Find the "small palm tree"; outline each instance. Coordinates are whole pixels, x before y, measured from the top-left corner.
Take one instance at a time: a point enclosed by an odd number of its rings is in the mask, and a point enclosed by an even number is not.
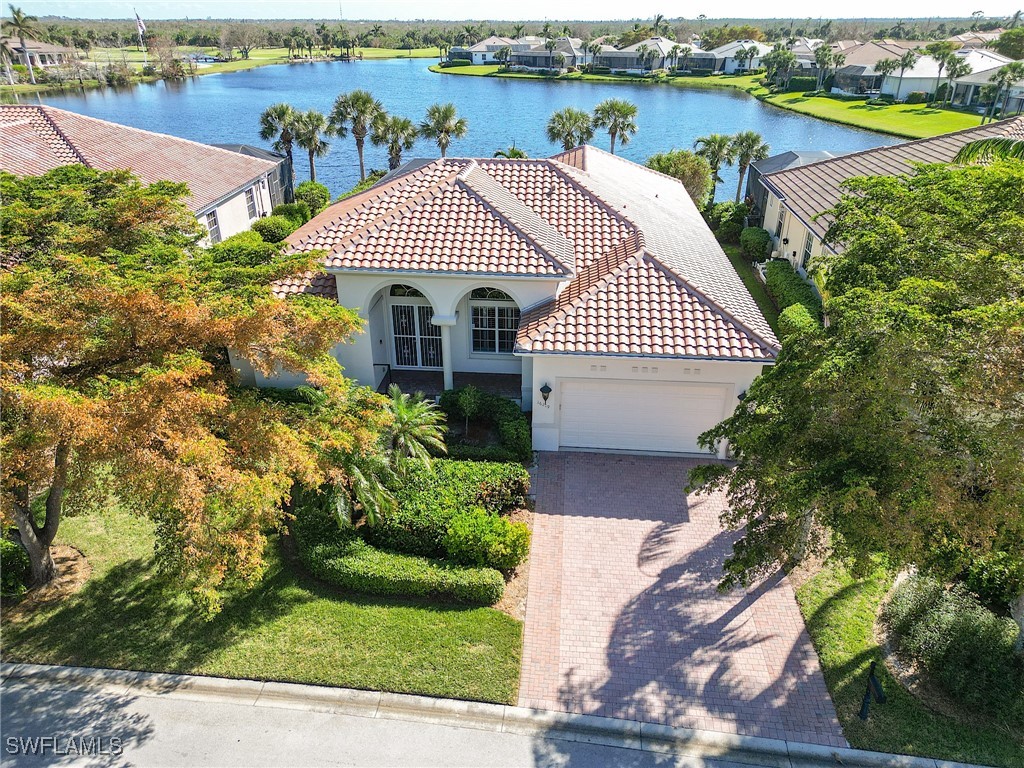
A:
[[[613,155],[617,138],[623,146],[627,144],[633,135],[637,134],[638,128],[636,121],[637,111],[636,105],[628,101],[619,99],[608,99],[595,106],[592,122],[594,126],[606,128],[610,138],[610,150]]]
[[[945,102],[951,102],[953,97],[954,83],[956,80],[969,74],[973,71],[972,66],[964,59],[953,55],[948,62],[946,68],[947,90],[945,96]]]
[[[733,55],[739,64],[741,69],[743,67],[743,63],[746,59],[747,53],[747,49],[742,46],[736,50]]]
[[[880,90],[884,85],[885,78],[892,75],[899,67],[898,59],[886,58],[876,62],[873,69],[880,75],[882,79],[879,85]]]
[[[392,423],[388,432],[389,447],[394,465],[401,471],[410,460],[423,462],[429,466],[432,454],[446,452],[444,437],[447,427],[444,413],[433,403],[426,400],[421,392],[413,395],[402,392],[398,385],[392,384],[388,390],[389,401],[387,405],[392,417]]]
[[[1024,160],[1024,139],[1014,139],[1003,137],[994,137],[971,142],[963,146],[954,159],[954,163],[965,164],[975,162],[984,162],[994,159],[1005,159]]]
[[[529,156],[524,151],[516,147],[514,142],[508,149],[498,150],[492,156],[496,158],[515,159],[525,159]]]
[[[502,46],[495,54],[494,58],[503,66],[507,68],[512,52],[512,48],[509,46]]]
[[[816,90],[821,90],[826,72],[833,60],[833,52],[830,46],[826,43],[822,43],[814,52],[814,57],[817,70],[817,81]]]
[[[365,140],[376,120],[385,114],[381,101],[375,99],[369,91],[358,89],[346,94],[342,94],[337,97],[329,118],[329,129],[332,134],[341,137],[346,137],[350,129],[355,140],[359,162],[361,180],[365,180],[364,149]]]
[[[916,64],[918,57],[916,53],[912,51],[906,51],[897,61],[897,65],[900,71],[899,80],[895,97],[899,100],[905,71],[911,68]]]
[[[27,46],[26,39],[38,39],[42,37],[42,32],[38,25],[38,17],[25,14],[21,9],[10,4],[9,7],[11,19],[2,21],[2,30],[5,34],[18,38],[24,61],[28,67],[31,83],[36,84],[33,65]]]
[[[662,26],[667,28],[668,24],[663,14],[656,14],[653,20],[652,27],[655,36],[660,35]]]
[[[636,52],[640,65],[642,75],[645,71],[645,64],[649,48],[646,44],[642,44],[637,47]]]
[[[591,55],[591,63],[590,67],[592,72],[596,63],[596,57],[602,52],[602,47],[600,43],[596,42],[591,42],[586,49]]]
[[[564,150],[568,150],[592,140],[594,128],[590,115],[584,111],[571,107],[567,107],[552,114],[546,126],[546,135],[550,141],[561,144]]]
[[[373,123],[370,139],[374,145],[387,147],[390,170],[395,170],[401,166],[403,150],[411,150],[420,132],[410,118],[382,113]]]
[[[294,180],[293,144],[294,140],[293,129],[297,113],[288,103],[278,103],[267,108],[260,117],[260,137],[265,141],[273,141],[273,149],[287,156],[291,170],[293,186]]]
[[[699,138],[694,142],[695,154],[705,159],[711,167],[713,184],[708,205],[709,209],[714,204],[717,185],[722,182],[719,172],[723,164],[731,165],[734,159],[732,139],[730,135],[713,133]]]
[[[937,64],[937,74],[933,91],[935,99],[937,97],[943,69],[947,67],[950,61],[954,56],[954,46],[951,42],[945,41],[931,42],[923,48],[924,53],[933,58]]]
[[[420,125],[420,132],[423,136],[434,140],[440,151],[442,158],[446,157],[446,153],[452,139],[459,139],[464,137],[468,130],[468,123],[466,119],[458,116],[454,103],[436,103],[427,108],[426,116]]]
[[[1012,62],[1002,66],[988,79],[996,85],[996,93],[989,111],[989,120],[995,120],[996,108],[1001,93],[1002,101],[999,111],[1001,117],[1005,117],[1011,88],[1017,81],[1024,80],[1024,62]]]
[[[741,199],[744,177],[751,163],[767,158],[770,150],[769,145],[763,141],[762,135],[754,131],[743,131],[738,133],[732,138],[730,151],[735,159],[739,172],[739,178],[734,202],[739,203]]]
[[[693,51],[692,47],[688,46],[680,46],[679,57],[683,59],[683,64],[682,68],[684,71],[688,69],[688,61]]]
[[[678,44],[674,44],[670,49],[668,53],[668,58],[673,68],[677,68],[679,57],[682,50],[682,46]]]
[[[525,25],[520,23],[513,26],[513,38],[518,39],[524,36],[525,30]]]
[[[310,179],[316,182],[315,158],[324,156],[329,151],[330,145],[323,137],[328,133],[328,125],[327,118],[320,112],[316,110],[311,110],[304,112],[298,112],[292,126],[293,137],[296,144],[307,151],[308,155],[310,171]]]

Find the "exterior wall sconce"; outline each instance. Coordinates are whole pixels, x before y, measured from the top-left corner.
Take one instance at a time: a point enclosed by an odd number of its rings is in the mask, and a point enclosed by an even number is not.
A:
[[[745,401],[747,397],[747,392],[748,391],[744,390],[737,395],[737,399],[741,402]]]
[[[782,241],[783,245],[788,245],[789,243],[789,239],[784,237]]]
[[[542,396],[544,404],[547,404],[549,398],[552,391],[551,387],[546,383],[539,390]]]

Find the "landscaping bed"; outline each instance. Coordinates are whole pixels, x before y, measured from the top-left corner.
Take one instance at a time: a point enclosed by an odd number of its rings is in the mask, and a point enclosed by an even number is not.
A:
[[[512,400],[470,386],[452,390],[447,390],[441,394],[439,405],[448,417],[447,456],[451,458],[484,461],[528,463],[532,458],[532,440],[529,421],[519,405]]]

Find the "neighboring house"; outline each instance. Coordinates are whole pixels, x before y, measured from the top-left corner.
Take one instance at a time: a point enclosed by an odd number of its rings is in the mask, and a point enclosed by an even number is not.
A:
[[[699,453],[698,435],[731,414],[751,382],[778,353],[777,339],[680,182],[588,145],[544,159],[517,160],[454,158],[411,162],[367,191],[331,206],[287,238],[292,252],[324,251],[324,273],[277,284],[279,296],[302,292],[325,296],[359,311],[366,330],[334,348],[348,376],[378,389],[392,382],[414,386],[429,374],[448,389],[471,373],[477,383],[488,376],[513,379],[525,410],[532,411],[534,447],[539,450],[578,448]],[[302,380],[286,372],[266,380],[243,360],[232,358],[243,384],[292,387]]]
[[[749,220],[752,225],[763,226],[768,193],[761,181],[761,176],[778,171],[797,167],[822,160],[837,157],[835,153],[822,150],[795,150],[780,153],[751,164],[747,176],[745,199],[750,206]]]
[[[761,58],[773,50],[773,45],[750,40],[737,40],[710,50],[709,53],[716,57],[716,70],[728,74],[732,74],[738,71],[755,70],[759,68]],[[735,54],[741,49],[747,50],[752,46],[758,50],[758,55],[751,60],[746,58],[741,61]]]
[[[554,51],[548,51],[544,43],[520,50],[513,50],[509,62],[510,69],[521,71],[565,69],[582,65],[585,54],[582,40],[577,38],[561,37],[556,39]],[[564,58],[559,65],[559,54]]]
[[[166,180],[187,183],[191,194],[186,203],[209,232],[209,239],[214,242],[250,228],[252,221],[272,210],[271,181],[279,172],[280,163],[166,135],[129,127],[47,106],[0,105],[0,169],[20,176],[41,174],[60,166],[80,164],[102,171],[128,169],[146,183]]]
[[[768,193],[762,227],[772,234],[774,255],[788,259],[797,268],[804,272],[812,259],[826,252],[836,252],[835,248],[824,245],[822,239],[831,223],[831,218],[823,213],[834,207],[843,194],[841,186],[849,178],[869,176],[892,176],[913,173],[913,163],[949,163],[964,145],[976,140],[992,137],[1024,139],[1024,117],[1018,117],[931,138],[871,149],[761,175],[760,182]]]
[[[654,69],[665,69],[672,65],[669,56],[670,50],[677,45],[676,41],[661,37],[651,37],[621,49],[616,49],[610,46],[604,46],[596,61],[599,66],[606,66],[616,72],[637,73]],[[642,45],[654,55],[649,66],[640,61],[640,49]]]
[[[929,56],[923,55],[918,57],[914,66],[905,71],[901,81],[899,70],[883,79],[880,89],[882,94],[890,95],[899,101],[905,100],[910,93],[919,92],[930,94],[935,92],[937,78],[940,86],[944,80],[940,75],[938,61]],[[973,72],[987,70],[1013,61],[1007,57],[992,50],[974,48],[957,50],[955,55],[966,61],[971,67]]]
[[[787,45],[788,49],[799,59],[804,59],[813,61],[815,57],[815,52],[817,48],[824,44],[824,40],[804,37],[796,37],[792,44]]]
[[[452,60],[460,59],[469,60],[475,65],[484,64],[492,64],[496,62],[495,54],[504,47],[515,49],[519,44],[516,39],[495,36],[491,36],[471,46],[455,46],[449,49],[448,58]]]
[[[991,79],[1003,65],[998,65],[988,69],[975,72],[955,80],[952,101],[955,106],[980,108],[984,106],[981,99],[982,89],[993,85]],[[1011,86],[1009,91],[1010,95],[1007,105],[1007,114],[1018,114],[1024,110],[1024,78]]]
[[[270,175],[270,186],[271,210],[278,205],[294,201],[294,174],[292,162],[286,155],[268,150],[262,147],[245,144],[214,144],[215,147],[266,160],[277,164],[277,173]]]
[[[45,68],[65,64],[77,58],[75,49],[26,38],[24,50],[18,37],[0,37],[0,46],[12,63],[25,65],[25,48],[33,66]]]
[[[841,50],[833,49],[844,56],[844,65],[835,71],[832,88],[833,92],[856,94],[867,94],[878,93],[882,83],[882,75],[875,70],[876,62],[885,59],[899,59],[908,49],[892,42],[868,41],[860,44],[846,46]]]
[[[947,38],[947,41],[955,43],[965,48],[988,48],[1006,30],[999,29],[982,32],[979,31],[967,32]]]

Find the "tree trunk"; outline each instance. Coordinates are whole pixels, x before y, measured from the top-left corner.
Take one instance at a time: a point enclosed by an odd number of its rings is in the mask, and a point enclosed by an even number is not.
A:
[[[610,150],[611,154],[615,155],[615,148],[616,134],[614,131],[610,131]]]
[[[25,39],[23,36],[18,38],[21,46],[24,58],[30,74],[31,84],[37,84],[34,76],[34,70],[30,55],[27,49]]]
[[[392,153],[389,156],[389,170],[395,170],[400,167],[401,161],[401,155]]]
[[[1009,605],[1011,616],[1020,629],[1014,647],[1017,654],[1024,655],[1024,593],[1020,593]]]
[[[316,182],[315,162],[313,150],[308,150],[309,163],[310,169],[310,173],[311,181]]]
[[[364,153],[364,138],[357,136],[355,140],[356,142],[357,152],[359,161],[360,177],[361,182],[365,180]]]
[[[10,61],[5,53],[3,56],[3,60],[5,71],[6,76],[10,85],[15,86],[15,81],[14,79]]]
[[[291,193],[290,198],[292,199],[285,199],[287,203],[294,203],[295,177],[295,171],[292,147],[292,143],[288,141],[286,148],[286,153],[289,162],[290,186]]]
[[[806,558],[809,547],[813,521],[813,513],[809,510],[804,513],[800,523],[800,537],[796,544],[792,557],[795,563],[801,563]]]
[[[29,557],[31,573],[31,587],[37,587],[48,582],[53,578],[55,570],[49,547],[56,536],[61,518],[64,492],[66,486],[70,455],[70,445],[66,443],[59,443],[54,451],[54,468],[49,490],[45,502],[45,518],[42,526],[37,525],[33,517],[28,486],[23,484],[16,492],[13,507],[13,514],[22,544]]]
[[[747,169],[745,166],[741,165],[739,168],[739,179],[735,199],[735,203],[740,203],[741,199],[743,183],[745,174]]]

